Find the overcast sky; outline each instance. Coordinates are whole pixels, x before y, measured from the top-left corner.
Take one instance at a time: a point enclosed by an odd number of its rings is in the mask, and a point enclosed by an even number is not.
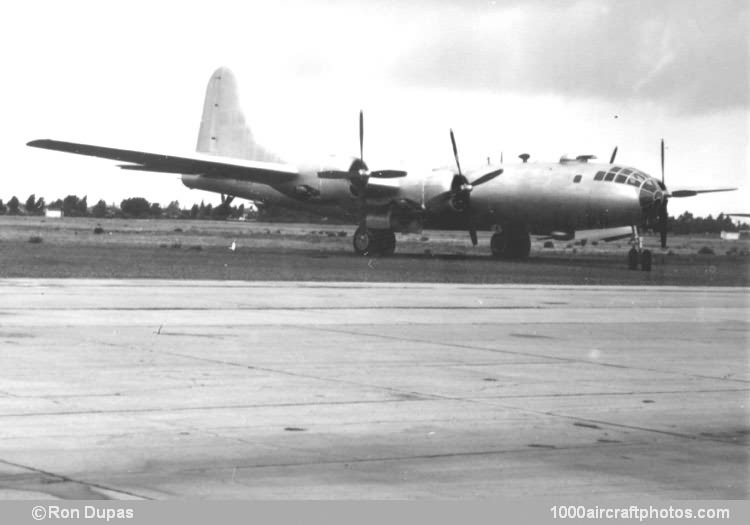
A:
[[[141,2],[87,2],[17,1],[5,7],[0,29],[3,58],[3,121],[0,134],[11,161],[5,163],[0,196],[6,202],[13,194],[24,200],[32,192],[51,200],[71,193],[116,202],[137,195],[165,204],[176,198],[186,207],[197,201],[218,202],[218,195],[186,189],[171,175],[119,171],[112,162],[26,148],[25,142],[41,137],[160,152],[189,152],[195,145],[206,83],[217,66],[230,66],[238,79],[247,116],[257,137],[290,161],[317,160],[331,154],[357,154],[357,111],[365,109],[365,158],[372,169],[396,164],[434,166],[452,163],[448,129],[455,128],[463,165],[479,164],[504,152],[506,161],[515,161],[518,153],[529,152],[533,159],[555,161],[563,154],[595,154],[606,160],[615,144],[619,146],[618,160],[658,176],[660,138],[667,140],[667,186],[672,187],[741,186],[741,192],[672,200],[669,211],[675,215],[686,209],[701,214],[749,210],[748,143],[750,115],[748,76],[748,2],[744,0],[607,1],[409,1]]]

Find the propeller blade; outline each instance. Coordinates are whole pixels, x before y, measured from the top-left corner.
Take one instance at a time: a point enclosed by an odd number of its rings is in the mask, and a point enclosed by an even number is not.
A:
[[[360,155],[360,159],[363,160],[363,143],[364,133],[363,116],[363,112],[364,111],[360,110],[359,117],[359,137]]]
[[[451,128],[450,130],[450,136],[453,150],[454,156],[457,166],[459,175],[462,175],[462,173],[458,155],[456,143],[453,130]]]
[[[662,184],[665,184],[665,175],[664,171],[665,155],[665,151],[664,140],[662,137],[661,142],[661,178]]]
[[[618,150],[618,146],[616,146],[613,151],[610,159],[609,164],[613,164],[615,160]]]
[[[497,170],[493,171],[482,176],[469,184],[472,186],[477,186],[485,183],[495,178],[504,172],[502,168]]]
[[[690,189],[674,190],[667,195],[675,198],[690,197],[700,194],[717,192],[736,191],[738,188],[721,188],[717,189],[698,189],[694,190]]]
[[[668,218],[667,201],[666,196],[661,208],[660,215],[660,230],[661,246],[663,249],[667,248],[667,232]]]
[[[472,243],[473,246],[476,246],[478,243],[476,230],[474,228],[470,228],[469,231],[470,236]]]
[[[408,174],[406,171],[398,170],[377,170],[369,173],[370,177],[386,179],[404,177]]]

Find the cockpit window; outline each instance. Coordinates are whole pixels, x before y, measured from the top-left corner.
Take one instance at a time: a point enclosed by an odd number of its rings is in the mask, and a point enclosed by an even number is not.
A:
[[[603,180],[605,173],[604,171],[601,171],[597,172],[594,178],[594,180],[599,181]]]
[[[615,182],[618,183],[623,183],[626,181],[627,177],[627,176],[621,173],[616,176]]]
[[[616,174],[614,172],[611,172],[607,173],[604,180],[607,181],[612,181],[614,178]]]
[[[632,170],[630,169],[624,169],[622,172],[622,174],[626,175],[630,175],[632,172]]]
[[[631,175],[629,179],[627,180],[627,184],[632,186],[639,187],[641,184],[641,180],[638,179],[637,174],[635,175]]]
[[[647,180],[644,184],[643,188],[652,191],[656,191],[656,189],[657,189],[655,185],[651,180]]]
[[[619,167],[614,167],[609,171],[614,172],[618,172],[623,168]]]

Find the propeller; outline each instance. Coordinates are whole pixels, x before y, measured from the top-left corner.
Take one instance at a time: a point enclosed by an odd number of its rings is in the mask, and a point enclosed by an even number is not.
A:
[[[453,130],[450,128],[450,135],[453,152],[458,172],[453,178],[448,196],[452,207],[464,215],[467,228],[473,245],[476,246],[478,242],[476,228],[473,222],[473,216],[471,212],[471,200],[470,196],[473,188],[490,181],[500,175],[504,169],[498,169],[485,174],[471,182],[463,175],[458,154],[457,147]]]
[[[363,111],[360,109],[359,118],[359,158],[355,159],[350,166],[348,171],[338,170],[326,170],[318,172],[318,177],[322,179],[330,179],[349,180],[352,186],[353,193],[363,198],[365,194],[365,188],[370,177],[386,179],[403,177],[407,175],[407,172],[400,170],[382,170],[370,171],[363,157],[364,133],[364,128]]]
[[[680,189],[668,191],[665,184],[665,144],[662,138],[660,145],[661,186],[661,197],[658,192],[654,204],[655,221],[657,226],[654,229],[659,231],[661,236],[661,244],[662,248],[667,248],[667,226],[669,217],[667,207],[669,198],[677,198],[690,197],[701,194],[719,192],[734,191],[738,188],[691,189]]]

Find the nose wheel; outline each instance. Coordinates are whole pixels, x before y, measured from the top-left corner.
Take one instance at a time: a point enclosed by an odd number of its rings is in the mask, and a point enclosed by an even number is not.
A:
[[[639,266],[642,271],[650,272],[652,268],[652,255],[651,251],[647,249],[643,249],[641,237],[637,226],[633,226],[633,246],[628,253],[628,270],[638,270]]]

